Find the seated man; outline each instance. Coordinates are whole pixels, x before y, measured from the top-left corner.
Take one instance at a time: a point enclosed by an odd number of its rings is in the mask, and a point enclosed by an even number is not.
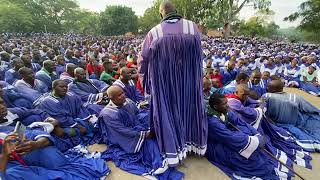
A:
[[[224,94],[230,94],[235,92],[236,88],[237,85],[242,84],[248,84],[249,78],[249,76],[247,74],[243,73],[239,73],[236,77],[237,78],[233,81],[232,81],[227,85],[221,89],[221,93]]]
[[[234,69],[235,67],[235,62],[232,60],[230,60],[227,65],[227,67],[221,71],[222,77],[223,77],[222,80],[223,85],[227,85],[236,78],[236,76],[238,72]]]
[[[27,129],[24,135],[26,139],[22,139],[17,134],[13,134],[14,126],[7,126],[0,122],[0,133],[1,135],[0,139],[1,143],[0,147],[1,151],[0,162],[0,179],[30,179],[34,180],[51,179],[69,179],[73,180],[84,179],[98,179],[106,175],[110,172],[104,161],[101,159],[87,158],[81,157],[77,154],[68,154],[67,156],[62,153],[56,148],[54,147],[55,143],[54,139],[49,134],[53,129],[53,125],[51,128],[39,127],[35,129]],[[1,113],[2,118],[5,114]]]
[[[176,172],[172,169],[168,167],[168,162],[163,162],[165,161],[161,156],[157,142],[153,139],[151,139],[152,135],[149,129],[149,114],[140,114],[138,109],[133,101],[127,99],[121,87],[116,86],[112,86],[106,91],[110,100],[109,104],[101,111],[98,122],[100,131],[103,138],[104,136],[103,142],[107,144],[109,148],[103,155],[107,160],[112,159],[118,167],[131,173],[148,177],[156,176],[157,178],[168,179],[180,179],[183,177],[182,173]]]
[[[55,71],[57,75],[58,76],[60,76],[64,71],[65,73],[66,65],[65,60],[63,55],[58,55],[55,59],[56,67]]]
[[[113,67],[112,62],[108,61],[104,61],[106,62],[103,62],[104,71],[102,72],[100,76],[100,80],[105,82],[106,84],[111,85],[117,80],[113,77],[117,74],[117,72],[113,70]]]
[[[207,116],[213,116],[211,107],[209,105],[209,99],[211,95],[216,91],[212,90],[212,84],[209,78],[208,77],[204,77],[203,80],[203,89],[204,99],[206,106],[206,110]]]
[[[35,78],[41,81],[47,86],[49,91],[51,90],[52,86],[52,82],[58,78],[55,72],[55,62],[50,60],[47,60],[43,62],[43,68],[35,74]]]
[[[266,92],[266,88],[264,83],[262,79],[262,75],[260,71],[258,70],[256,70],[252,72],[250,79],[248,83],[248,85],[249,89],[250,89],[256,92],[260,98],[263,94],[267,93]]]
[[[120,78],[113,83],[113,85],[115,85],[121,87],[125,93],[126,97],[130,99],[137,104],[145,100],[144,99],[144,98],[137,89],[132,79],[131,78],[131,73],[129,69],[125,67],[120,69]]]
[[[36,63],[34,63],[33,64],[32,59],[30,55],[24,55],[20,57],[22,58],[21,59],[23,62],[25,67],[27,67],[33,70],[34,73],[38,72],[41,68],[40,64]]]
[[[103,108],[104,107],[103,105],[107,104],[106,94],[106,90],[109,86],[104,83],[104,82],[98,80],[86,79],[86,72],[84,69],[80,68],[76,68],[74,71],[75,77],[74,81],[68,85],[69,87],[69,91],[80,97],[83,103],[86,103],[83,105],[89,107],[89,111],[97,115],[98,115]]]
[[[266,114],[276,122],[278,126],[282,127],[289,131],[293,136],[295,136],[301,146],[311,151],[315,151],[320,152],[320,110],[311,104],[302,97],[295,94],[287,93],[283,92],[284,84],[278,80],[274,80],[269,83],[268,88],[268,93],[262,97],[266,99],[267,105],[267,110]]]
[[[24,67],[23,61],[19,58],[17,58],[13,60],[12,65],[14,67],[5,72],[5,81],[10,84],[12,85],[14,82],[21,79],[21,77],[18,71],[19,71],[20,68]]]
[[[210,97],[209,104],[216,114],[208,120],[208,142],[207,157],[209,161],[218,167],[233,179],[282,179],[290,179],[292,175],[292,172],[268,155],[261,149],[265,149],[270,152],[284,163],[292,167],[292,159],[287,158],[287,154],[280,150],[275,146],[272,145],[269,137],[264,136],[261,134],[254,128],[242,120],[237,113],[228,109],[227,99],[222,95],[218,93],[215,93]],[[308,154],[302,152],[301,165],[305,165],[306,167],[311,168],[310,162],[311,158]]]
[[[83,106],[83,103],[79,97],[71,93],[67,93],[68,88],[66,83],[62,80],[55,80],[52,85],[53,90],[51,94],[42,99],[36,106],[36,108],[45,112],[53,118],[59,121],[59,127],[64,128],[65,134],[62,138],[64,141],[69,143],[65,150],[73,147],[77,145],[81,142],[84,144],[88,143],[92,138],[93,134],[92,130],[93,128],[91,123],[89,120],[93,122],[97,120],[96,116],[90,114],[88,110]],[[69,139],[73,141],[69,142]]]
[[[15,82],[14,85],[20,93],[24,93],[26,97],[28,97],[31,102],[33,102],[38,99],[41,95],[48,92],[48,89],[46,85],[41,81],[37,79],[35,79],[34,73],[31,68],[23,67],[19,69],[19,73],[22,77],[22,79]]]
[[[0,96],[4,101],[7,107],[11,108],[18,107],[32,108],[33,101],[31,101],[29,97],[28,97],[23,93],[19,92],[16,87],[12,86],[5,82],[3,82],[0,86]]]
[[[69,84],[74,81],[74,70],[78,67],[75,64],[69,63],[66,66],[66,71],[64,72],[60,75],[60,79],[65,81],[68,85]]]

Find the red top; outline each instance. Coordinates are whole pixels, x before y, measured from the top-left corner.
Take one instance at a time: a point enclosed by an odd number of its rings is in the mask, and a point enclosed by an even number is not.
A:
[[[222,81],[222,77],[223,78],[221,74],[213,75],[215,74],[211,74],[209,75],[210,79],[218,79],[219,81],[219,86],[220,88],[223,87]]]
[[[95,71],[94,66],[93,65],[89,63],[88,65],[87,63],[87,70],[89,74],[90,75],[94,73]],[[104,70],[103,66],[99,64],[97,67],[96,66],[98,72],[102,73]]]
[[[224,96],[228,99],[233,98],[241,101],[239,97],[234,94],[227,94]]]

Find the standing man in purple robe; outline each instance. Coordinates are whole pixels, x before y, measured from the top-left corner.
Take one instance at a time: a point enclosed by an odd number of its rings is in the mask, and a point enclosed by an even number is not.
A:
[[[175,6],[170,2],[163,2],[160,6],[161,23],[152,29],[147,35],[142,47],[142,51],[138,62],[140,77],[146,93],[151,95],[151,127],[153,126],[162,155],[166,158],[170,166],[176,166],[182,159],[186,157],[187,152],[194,152],[197,154],[204,155],[207,147],[207,120],[205,116],[205,109],[203,99],[203,84],[202,80],[203,76],[201,54],[202,56],[200,33],[195,23],[185,19],[178,15]]]

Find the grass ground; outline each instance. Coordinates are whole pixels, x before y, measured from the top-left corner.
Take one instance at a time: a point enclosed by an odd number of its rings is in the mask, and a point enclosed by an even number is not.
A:
[[[219,169],[206,160],[206,158],[193,156],[189,156],[183,163],[183,164],[178,167],[179,170],[185,173],[185,180],[226,180],[230,179]],[[312,156],[313,158],[312,163],[313,169],[311,170],[303,168],[298,166],[294,166],[294,169],[307,180],[320,180],[320,153],[313,153]],[[106,162],[111,170],[110,176],[109,174],[107,178],[109,180],[144,180],[145,178],[138,176],[130,174],[118,168],[111,162]],[[319,108],[320,108],[320,98],[311,95],[299,90],[295,89],[286,89],[285,92],[295,93],[300,95]],[[98,151],[103,151],[106,147],[103,145],[95,145],[90,148]],[[319,132],[320,134],[320,129]],[[299,178],[294,178],[297,179]]]

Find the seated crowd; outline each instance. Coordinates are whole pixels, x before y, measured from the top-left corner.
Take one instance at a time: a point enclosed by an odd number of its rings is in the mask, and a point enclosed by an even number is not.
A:
[[[111,173],[105,161],[113,161],[116,166],[130,173],[139,175],[152,179],[182,179],[184,174],[168,164],[161,154],[150,120],[150,109],[137,72],[137,59],[143,39],[122,37],[114,38],[101,38],[77,35],[59,35],[48,34],[29,37],[12,38],[0,42],[0,145],[1,149],[0,166],[0,174],[3,179],[23,179],[27,177],[35,180],[46,179],[101,179]],[[289,179],[295,174],[283,164],[292,167],[294,163],[307,168],[311,168],[311,157],[309,152],[320,152],[320,110],[309,103],[300,96],[283,92],[284,86],[300,88],[314,95],[320,96],[320,67],[319,60],[320,50],[317,46],[269,42],[239,38],[224,40],[204,37],[202,41],[204,69],[203,88],[208,120],[208,146],[206,158],[233,179],[249,178],[274,179]],[[89,152],[87,147],[93,144],[104,144],[108,147],[103,153]],[[27,127],[24,136],[13,132],[18,121]],[[266,151],[281,160],[282,164],[265,153]]]

